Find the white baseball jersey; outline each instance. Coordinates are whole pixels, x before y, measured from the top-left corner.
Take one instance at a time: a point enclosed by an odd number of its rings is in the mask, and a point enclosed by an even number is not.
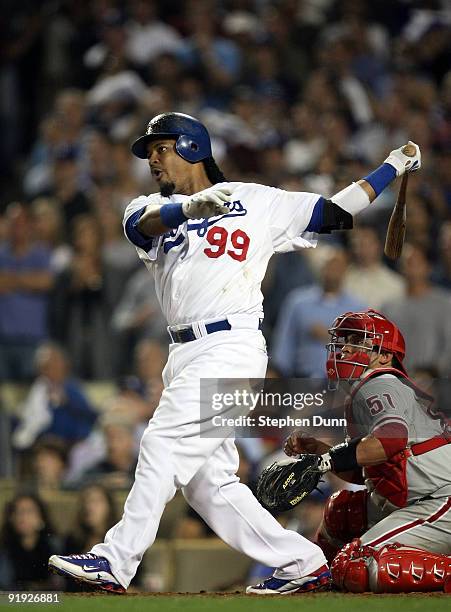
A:
[[[233,190],[230,200],[230,212],[225,215],[207,219],[189,220],[166,234],[137,244],[127,226],[127,222],[150,204],[182,203],[190,197],[176,194],[166,199],[159,194],[138,197],[129,204],[124,215],[124,230],[127,237],[136,246],[139,256],[154,275],[158,299],[169,326],[216,319],[241,313],[263,316],[263,297],[260,288],[271,254],[316,246],[316,234],[304,231],[309,224],[315,204],[321,196],[317,194],[300,192],[290,192],[257,184],[234,182],[228,184]]]

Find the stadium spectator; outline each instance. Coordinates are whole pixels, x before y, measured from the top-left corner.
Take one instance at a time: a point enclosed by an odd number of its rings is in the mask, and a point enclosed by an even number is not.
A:
[[[42,94],[41,69],[41,53],[46,23],[43,13],[43,6],[32,2],[20,2],[4,6],[1,30],[3,43],[2,50],[1,78],[3,84],[1,93],[2,99],[0,118],[2,129],[2,138],[0,144],[0,171],[4,178],[13,178],[17,157],[26,151],[36,135],[36,115],[39,111],[39,100]],[[6,194],[10,190],[6,186]]]
[[[92,84],[103,69],[105,64],[109,58],[113,58],[120,63],[127,64],[126,53],[127,33],[125,29],[125,23],[124,18],[120,11],[114,7],[111,3],[105,3],[103,12],[97,15],[98,23],[99,40],[88,49],[83,57],[83,63],[90,77],[85,80]]]
[[[110,327],[110,319],[113,306],[117,301],[123,278],[119,270],[106,262],[102,256],[102,242],[101,227],[93,215],[82,215],[73,220],[73,244],[74,254],[70,265],[56,279],[52,305],[52,336],[66,346],[77,375],[86,379],[98,378],[102,379],[111,378],[114,370],[114,360],[113,339]]]
[[[34,224],[34,232],[36,237],[39,242],[47,247],[51,252],[50,264],[53,271],[58,273],[65,269],[69,264],[72,258],[72,250],[68,244],[63,241],[63,237],[62,215],[56,204],[53,200],[45,198],[38,198],[32,202],[31,210]]]
[[[441,226],[438,240],[439,252],[439,258],[433,271],[432,277],[432,281],[438,285],[446,289],[451,289],[451,221],[447,221]]]
[[[53,157],[52,176],[52,180],[49,189],[42,193],[36,194],[50,197],[56,201],[58,209],[60,210],[63,217],[63,234],[65,241],[69,241],[71,228],[72,223],[77,216],[90,213],[91,205],[88,197],[82,187],[81,180],[81,170],[79,166],[79,151],[72,147],[63,146],[57,149]]]
[[[55,583],[54,577],[50,576],[47,568],[48,556],[61,550],[61,541],[55,534],[49,520],[46,507],[40,498],[31,494],[19,494],[6,505],[1,528],[0,551],[0,587],[5,590],[19,590],[23,591],[38,590],[53,590]]]
[[[217,7],[212,7],[205,3],[193,2],[186,6],[187,24],[189,28],[190,34],[178,54],[189,69],[199,74],[204,81],[208,82],[210,93],[210,103],[214,106],[219,106],[225,90],[237,81],[239,75],[241,60],[240,50],[234,42],[223,37],[218,34],[218,20]]]
[[[108,135],[99,130],[93,130],[87,138],[85,166],[85,170],[90,187],[93,188],[114,182],[114,166],[111,159],[112,150],[111,149],[111,141]],[[109,117],[111,123],[115,118]]]
[[[320,156],[326,150],[326,141],[321,132],[318,122],[319,118],[314,108],[304,104],[298,104],[292,108],[293,128],[290,138],[286,144],[284,150],[285,162],[289,171],[294,172],[304,172],[313,170],[315,168]]]
[[[137,179],[133,174],[132,161],[130,157],[128,142],[119,141],[114,143],[113,148],[113,155],[115,170],[114,187],[113,191],[118,203],[117,210],[122,215],[126,207],[130,201],[141,193]]]
[[[111,400],[111,406],[131,416],[137,424],[146,426],[158,404],[159,399],[163,390],[162,379],[162,373],[166,358],[166,350],[157,340],[146,338],[136,344],[134,352],[134,364],[135,374],[130,375],[122,378],[120,384],[120,392],[116,399]]]
[[[13,446],[18,450],[28,450],[40,436],[44,434],[54,435],[69,445],[86,437],[89,433],[97,418],[97,413],[90,405],[79,383],[70,376],[70,365],[64,350],[58,345],[51,343],[47,343],[39,346],[36,352],[35,359],[37,377],[32,385],[20,411],[22,415],[21,419],[13,435]]]
[[[413,193],[409,193],[409,223],[406,228],[406,241],[413,245],[417,246],[429,256],[432,256],[436,248],[436,233],[434,225],[434,220],[429,211],[426,203],[420,195]]]
[[[352,72],[364,85],[377,94],[383,94],[389,86],[387,82],[387,67],[389,35],[387,29],[382,25],[381,20],[375,21],[366,2],[359,0],[345,0],[336,4],[335,10],[340,14],[337,21],[333,20],[321,33],[322,37],[327,41],[332,41],[337,38],[345,37],[351,42],[352,66]]]
[[[32,479],[34,484],[40,489],[51,489],[58,490],[62,488],[67,466],[67,456],[68,452],[67,443],[57,436],[49,435],[45,435],[35,444],[32,450],[33,454],[32,465]]]
[[[342,287],[348,263],[347,256],[343,250],[333,249],[322,265],[319,284],[306,288],[295,289],[288,296],[282,306],[273,336],[272,359],[271,365],[284,376],[299,377],[324,378],[326,374],[325,367],[326,356],[325,345],[329,337],[327,331],[330,321],[343,312],[360,310],[365,307],[365,303],[347,294]]]
[[[126,48],[129,61],[138,68],[143,68],[163,53],[174,53],[181,49],[183,44],[180,34],[171,26],[158,19],[158,14],[157,3],[151,0],[131,0],[130,5],[131,19],[126,23],[127,35],[127,44]]]
[[[158,404],[163,388],[161,375],[165,360],[165,349],[158,342],[148,339],[143,339],[136,346],[134,353],[134,373],[118,378],[118,391],[106,400],[102,410],[105,412],[106,417],[132,428],[134,441],[134,451],[137,455],[142,434]],[[71,449],[66,484],[71,487],[76,486],[83,480],[83,475],[105,460],[107,455],[107,442],[104,427],[93,430],[88,438],[77,444]]]
[[[282,304],[289,293],[296,288],[303,287],[314,284],[315,277],[308,259],[302,251],[296,251],[291,253],[278,254],[270,260],[267,272],[262,285],[263,292],[265,296],[265,307],[264,330],[270,339],[277,319]]]
[[[360,226],[353,231],[351,237],[352,261],[345,275],[344,288],[348,293],[365,302],[368,306],[377,310],[383,302],[387,301],[387,295],[392,299],[396,299],[404,296],[405,290],[405,281],[399,274],[389,269],[382,261],[382,246],[378,235],[375,229],[369,226]]]
[[[179,87],[182,77],[185,72],[182,60],[176,55],[168,53],[163,53],[156,58],[149,66],[149,80],[152,84],[154,86],[160,87],[167,91],[176,100],[180,97]]]
[[[61,146],[78,150],[82,149],[84,144],[84,139],[87,130],[86,121],[87,108],[86,105],[86,95],[82,90],[73,88],[67,88],[58,92],[55,99],[54,108],[55,115],[59,120],[59,128],[60,132],[59,137]]]
[[[108,203],[106,200],[110,192],[115,190],[104,186],[96,190],[96,196],[94,200],[95,215],[101,228],[102,238],[102,257],[105,264],[110,266],[115,269],[116,273],[117,284],[122,288],[129,278],[130,274],[136,267],[136,252],[133,246],[127,241],[123,240],[122,214],[111,206],[111,199]]]
[[[90,484],[79,491],[77,503],[78,507],[74,523],[68,530],[65,542],[64,547],[71,554],[76,553],[80,553],[91,548],[105,532],[109,530],[117,521],[117,514],[114,501],[113,496],[110,490],[100,484]]]
[[[140,338],[149,338],[157,340],[166,340],[167,330],[167,324],[162,315],[153,284],[149,282],[149,272],[143,268],[136,271],[125,284],[124,291],[121,299],[113,311],[111,323],[114,330],[117,334],[121,357],[118,370],[126,374],[132,361],[132,354],[135,346]]]
[[[8,206],[5,216],[6,224],[6,240],[0,244],[0,380],[30,381],[33,374],[33,358],[36,348],[48,335],[47,322],[48,296],[53,283],[53,273],[51,267],[51,253],[47,247],[35,242],[31,217],[27,208],[22,203],[13,203]]]
[[[406,279],[407,287],[406,297],[392,301],[388,300],[382,307],[382,312],[396,323],[402,331],[406,342],[407,350],[406,365],[407,369],[419,369],[432,366],[436,368],[441,376],[449,376],[451,369],[451,293],[433,285],[430,281],[431,268],[424,251],[411,245],[406,245],[404,249],[401,262],[401,270]]]
[[[53,112],[44,117],[40,122],[38,128],[38,137],[29,155],[28,166],[24,173],[23,180],[23,190],[28,197],[34,197],[38,194],[46,193],[51,188],[53,175],[53,161],[55,153],[59,147],[63,144],[63,135],[64,131],[62,119]]]
[[[451,210],[451,133],[448,136],[447,144],[442,147],[435,159],[437,166],[437,183],[434,188],[438,189],[446,205],[446,212],[449,218]],[[451,132],[451,115],[448,119],[448,130]]]
[[[106,450],[105,457],[89,469],[82,475],[80,483],[95,483],[100,482],[105,486],[112,489],[129,489],[133,483],[137,460],[135,444],[133,419],[122,413],[116,411],[102,415],[101,426],[105,441]]]

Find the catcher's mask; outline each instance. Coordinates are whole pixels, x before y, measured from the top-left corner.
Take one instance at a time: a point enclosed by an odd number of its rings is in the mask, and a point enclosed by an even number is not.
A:
[[[131,149],[133,154],[142,159],[147,159],[148,154],[147,147],[148,143],[154,140],[162,138],[174,138],[176,141],[175,147],[177,154],[185,160],[191,163],[196,163],[212,157],[211,143],[209,134],[205,126],[198,120],[186,114],[174,112],[170,112],[161,114],[153,118],[147,125],[146,133],[135,141],[132,145]]]
[[[407,374],[402,362],[405,356],[405,341],[398,327],[381,314],[373,310],[368,310],[364,312],[348,312],[336,318],[331,328],[328,330],[331,340],[326,347],[328,352],[327,365],[327,374],[330,388],[337,388],[339,380],[351,381],[360,378],[370,364],[371,359],[383,352],[388,352],[393,354],[395,361],[395,368]]]

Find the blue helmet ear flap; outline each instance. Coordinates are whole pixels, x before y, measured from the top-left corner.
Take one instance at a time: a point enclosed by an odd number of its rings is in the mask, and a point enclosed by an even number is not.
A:
[[[186,135],[182,135],[177,139],[175,147],[177,152],[182,158],[191,163],[196,163],[211,156],[210,142],[199,143],[200,138],[198,137],[194,139]]]

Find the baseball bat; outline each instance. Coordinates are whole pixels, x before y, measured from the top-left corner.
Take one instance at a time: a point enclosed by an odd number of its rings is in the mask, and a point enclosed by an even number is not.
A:
[[[392,260],[396,260],[400,257],[405,239],[406,225],[406,193],[409,175],[406,171],[402,179],[395,206],[390,218],[387,230],[384,252],[387,257]],[[403,147],[402,151],[405,155],[414,156],[416,151],[413,145],[408,144]]]

